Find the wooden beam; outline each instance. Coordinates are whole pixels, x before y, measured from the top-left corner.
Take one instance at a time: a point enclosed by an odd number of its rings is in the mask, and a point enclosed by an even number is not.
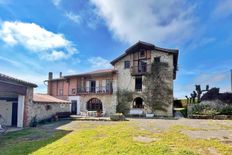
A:
[[[21,95],[26,95],[26,90],[28,89],[24,86],[16,85],[8,83],[7,83],[0,81],[0,94],[1,92],[6,93],[8,92],[9,93],[13,93]]]

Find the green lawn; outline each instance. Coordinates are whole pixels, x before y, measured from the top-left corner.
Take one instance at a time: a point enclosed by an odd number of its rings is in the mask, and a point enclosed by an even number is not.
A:
[[[189,130],[199,130],[183,126],[173,126],[166,131],[158,132],[154,132],[137,128],[135,123],[129,121],[127,122],[120,122],[101,125],[96,125],[86,122],[80,122],[77,130],[71,131],[65,127],[61,130],[56,129],[32,128],[10,133],[0,138],[0,155],[20,155],[29,154],[40,155],[44,154],[55,155],[65,154],[69,155],[82,154],[86,155],[111,154],[109,155],[120,154],[138,155],[145,154],[153,154],[157,155],[162,154],[179,154],[183,155],[204,154],[209,154],[209,148],[212,148],[219,153],[229,155],[232,151],[231,145],[222,143],[215,139],[211,140],[196,139],[192,139],[180,132],[184,129]]]

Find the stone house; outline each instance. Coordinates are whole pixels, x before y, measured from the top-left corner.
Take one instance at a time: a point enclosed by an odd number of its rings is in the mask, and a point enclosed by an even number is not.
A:
[[[37,120],[42,120],[50,118],[60,112],[70,112],[70,102],[66,100],[62,100],[46,94],[34,94],[33,97],[33,104],[30,104],[30,111],[29,118],[30,120],[34,117],[36,116]]]
[[[0,115],[4,118],[6,126],[21,127],[28,127],[33,117],[37,116],[37,120],[45,119],[50,117],[58,112],[70,112],[70,102],[64,100],[58,99],[52,96],[39,94],[33,94],[34,88],[38,86],[32,83],[15,78],[5,75],[0,73]]]
[[[68,99],[71,103],[71,107],[70,107],[72,114],[77,114],[78,116],[82,112],[94,111],[101,110],[107,116],[116,112],[117,100],[117,96],[116,94],[119,89],[125,89],[133,92],[134,99],[131,102],[131,108],[130,113],[133,114],[146,113],[149,109],[145,107],[144,101],[142,95],[144,88],[143,84],[144,74],[148,72],[151,68],[151,63],[154,61],[159,61],[168,63],[170,73],[172,78],[168,79],[168,83],[169,87],[173,90],[173,81],[176,77],[178,58],[178,50],[161,48],[149,43],[140,41],[135,44],[127,49],[122,55],[112,61],[113,69],[99,70],[91,72],[81,74],[62,76],[61,72],[59,78],[53,78],[53,75],[50,71],[47,83],[47,90],[49,95],[62,99]],[[170,104],[167,108],[167,112],[156,111],[155,114],[161,116],[173,116],[173,92],[167,101]]]

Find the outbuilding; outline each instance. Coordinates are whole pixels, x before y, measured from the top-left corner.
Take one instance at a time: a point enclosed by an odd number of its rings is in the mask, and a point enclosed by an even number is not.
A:
[[[28,106],[33,99],[33,88],[37,87],[37,85],[32,83],[15,78],[5,75],[0,73],[0,115],[4,118],[6,122],[5,122],[7,126],[20,127],[24,127],[29,125],[28,112],[29,114],[28,107]]]

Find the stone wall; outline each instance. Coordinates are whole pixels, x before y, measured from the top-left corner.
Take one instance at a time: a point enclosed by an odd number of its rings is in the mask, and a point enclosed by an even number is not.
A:
[[[34,109],[30,111],[30,114],[29,119],[31,120],[32,118],[36,116],[37,120],[41,120],[45,119],[50,118],[58,112],[70,112],[70,104],[52,103],[40,103],[32,102],[30,106],[30,109]]]
[[[81,95],[80,98],[80,111],[82,112],[87,111],[87,103],[90,99],[95,98],[99,99],[100,100],[101,100],[103,108],[104,113],[105,111],[106,116],[109,116],[111,114],[117,113],[116,112],[117,99],[116,94],[109,95],[105,95],[95,94],[96,95],[90,94],[92,95]]]
[[[23,126],[25,127],[29,126],[31,119],[31,111],[34,109],[31,109],[31,105],[33,102],[33,89],[32,87],[28,87],[27,90],[27,91],[24,101],[24,112],[23,119],[24,117],[23,122]]]
[[[10,101],[0,100],[0,113],[5,120],[6,122],[5,121],[6,125],[7,125],[11,126],[12,122],[12,101]]]

